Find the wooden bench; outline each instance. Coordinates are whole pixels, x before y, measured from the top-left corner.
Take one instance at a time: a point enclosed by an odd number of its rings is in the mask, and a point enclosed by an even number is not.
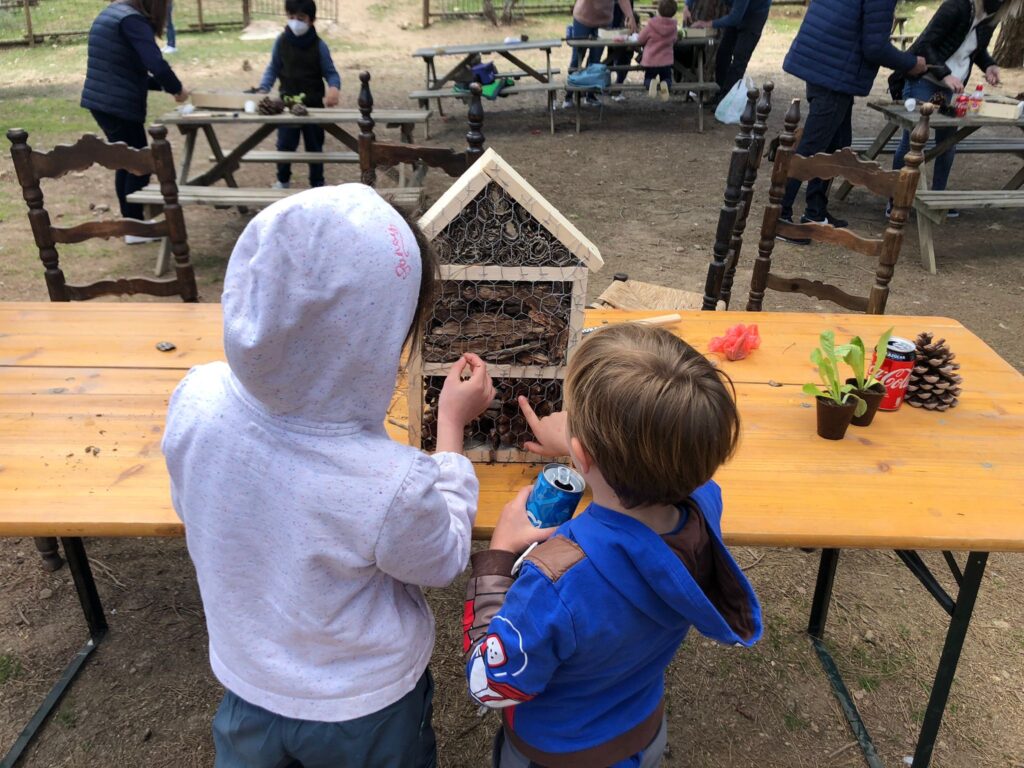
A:
[[[566,85],[562,86],[568,95],[572,95],[574,99],[576,112],[576,130],[578,134],[581,129],[581,96],[585,94],[604,95],[613,95],[617,93],[644,92],[648,90],[642,83],[630,83],[612,83],[603,89]],[[704,104],[699,96],[717,93],[719,89],[717,84],[712,82],[682,82],[671,84],[671,100],[687,99],[690,92],[698,93],[698,131],[703,132],[704,121],[703,108]],[[603,102],[599,119],[603,119]]]
[[[302,189],[242,188],[189,185],[178,186],[178,200],[181,205],[211,205],[219,207],[253,206],[263,208]],[[379,193],[397,207],[414,212],[421,206],[423,197],[423,187],[396,187],[377,189]],[[128,202],[154,206],[163,205],[164,200],[158,184],[152,184],[128,196]]]
[[[895,34],[890,37],[891,42],[903,50],[907,50],[916,38],[916,35],[906,34]]]
[[[971,137],[963,140],[956,145],[956,152],[966,154],[1007,153],[1024,156],[1024,138],[1016,139],[1009,137]],[[866,152],[874,142],[873,138],[868,137],[854,138],[850,146],[855,152],[862,153]],[[878,154],[894,154],[899,144],[899,139],[891,139],[881,150]],[[935,148],[935,142],[932,138],[925,146],[925,151],[929,152]]]
[[[358,153],[349,151],[319,152],[296,151],[292,152],[278,151],[252,151],[239,158],[242,163],[358,163]],[[208,158],[210,162],[215,162],[217,158],[212,155]],[[225,153],[229,153],[233,150],[227,149]]]
[[[1024,190],[1018,189],[992,191],[988,190],[923,190],[918,192],[914,204],[917,214],[918,228],[922,260],[922,265],[932,274],[936,273],[936,268],[932,227],[941,223],[950,209],[977,209],[1024,208]]]
[[[514,85],[505,87],[500,92],[502,96],[530,93],[546,93],[549,113],[553,110],[554,92],[564,88],[564,84],[553,82],[544,83],[533,81],[531,82],[518,82]],[[419,100],[422,105],[427,99],[456,98],[465,101],[470,101],[470,92],[455,91],[451,88],[434,90],[424,89],[411,92],[408,98]],[[554,135],[554,117],[552,113],[549,118],[550,133]],[[554,69],[551,73],[556,74],[560,70]]]

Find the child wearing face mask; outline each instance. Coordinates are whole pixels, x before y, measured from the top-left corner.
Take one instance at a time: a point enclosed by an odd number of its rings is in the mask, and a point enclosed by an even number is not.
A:
[[[334,107],[338,104],[341,81],[326,43],[318,36],[314,26],[317,11],[315,0],[285,0],[285,8],[288,18],[287,27],[275,42],[270,62],[259,86],[259,92],[268,93],[279,79],[281,98],[304,94],[303,103],[308,107]],[[292,126],[278,127],[277,151],[295,152],[302,137],[306,152],[321,152],[324,144],[324,129],[318,125]],[[277,182],[271,186],[277,189],[290,189],[291,166],[288,162],[277,165]],[[309,163],[310,187],[324,186],[323,164]]]

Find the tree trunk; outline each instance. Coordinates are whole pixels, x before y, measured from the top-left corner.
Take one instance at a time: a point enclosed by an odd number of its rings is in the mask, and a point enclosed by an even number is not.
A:
[[[493,4],[492,0],[482,0],[482,15],[496,27],[498,24],[498,19]]]
[[[502,24],[509,25],[513,23],[513,11],[517,0],[504,0],[503,10],[501,20]]]
[[[1005,67],[1019,67],[1024,65],[1024,11],[1018,12],[1015,17],[1005,19],[1002,23],[997,44],[994,51],[994,57],[999,65]]]

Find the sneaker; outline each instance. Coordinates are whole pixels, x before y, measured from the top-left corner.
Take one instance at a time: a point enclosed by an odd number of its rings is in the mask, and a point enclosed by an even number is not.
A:
[[[161,241],[164,238],[158,237],[150,237],[130,235],[126,235],[124,238],[124,242],[128,245],[142,244]],[[148,220],[144,223],[153,224],[157,223],[156,220]]]
[[[821,225],[829,225],[837,229],[848,228],[848,222],[833,216],[830,213],[826,212],[824,220],[816,220],[806,215],[801,217],[801,223],[813,223]]]
[[[667,101],[671,98],[671,93],[668,85],[664,83],[664,88],[661,88],[662,84],[659,84],[659,98],[663,101]]]
[[[574,108],[574,101],[571,96],[567,96],[562,103],[562,109],[566,109],[566,110]]]
[[[177,48],[169,45],[165,45],[160,51],[164,54],[173,54],[177,52]]]
[[[776,233],[776,238],[777,240],[797,245],[809,245],[812,241],[808,238],[795,238]],[[779,220],[791,224],[793,223],[792,216],[788,216],[780,215]],[[806,223],[802,221],[801,223]]]
[[[596,95],[587,93],[584,104],[587,106],[594,107],[598,107],[602,105],[601,101]]]
[[[290,182],[275,181],[271,186],[272,189],[285,190],[290,189]]]
[[[893,210],[893,200],[889,199],[886,205],[885,210],[885,217],[886,219],[890,218]]]
[[[652,80],[649,85],[648,90],[648,94],[651,99],[655,99],[658,98],[659,87],[660,83],[656,80]]]
[[[611,97],[614,102],[620,103],[626,101],[626,96],[624,93],[620,92]]]
[[[949,209],[946,214],[947,219],[956,219],[960,217],[960,213],[958,209]]]

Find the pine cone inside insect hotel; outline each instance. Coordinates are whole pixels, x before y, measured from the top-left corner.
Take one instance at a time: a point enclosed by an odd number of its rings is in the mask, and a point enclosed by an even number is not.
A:
[[[933,340],[933,334],[925,332],[919,335],[916,341],[916,361],[907,388],[906,402],[913,406],[930,410],[944,411],[956,405],[961,391],[962,377],[956,373],[960,367],[959,363],[954,362],[955,354],[951,352],[944,339]]]
[[[280,99],[268,96],[259,101],[257,107],[258,113],[262,115],[274,115],[281,114],[285,108],[284,102]]]
[[[309,113],[307,107],[300,102],[292,105],[291,109],[291,113],[296,116],[307,116]]]

